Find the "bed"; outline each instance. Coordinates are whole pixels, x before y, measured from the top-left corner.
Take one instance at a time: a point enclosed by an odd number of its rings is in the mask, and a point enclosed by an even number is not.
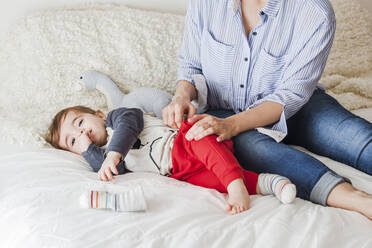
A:
[[[226,196],[216,191],[195,186],[168,178],[146,173],[131,173],[119,176],[111,183],[97,182],[97,176],[80,156],[64,151],[53,149],[46,144],[44,138],[46,128],[53,114],[61,108],[77,104],[83,104],[108,111],[104,96],[97,91],[87,91],[79,81],[79,74],[85,70],[94,69],[109,74],[124,92],[140,86],[155,86],[173,93],[177,62],[175,57],[181,38],[186,1],[175,2],[163,0],[161,5],[155,1],[102,1],[98,4],[81,1],[58,1],[53,4],[41,0],[32,5],[23,0],[25,8],[19,10],[19,20],[15,22],[12,13],[7,15],[10,27],[3,37],[0,52],[0,165],[0,247],[232,247],[372,247],[372,221],[355,212],[317,205],[297,198],[293,204],[281,205],[273,196],[252,196],[251,210],[235,216],[224,214]],[[333,0],[338,26],[334,45],[321,81],[330,94],[355,113],[372,122],[372,51],[371,20],[367,9],[350,0]],[[100,189],[120,192],[129,189],[135,185],[142,185],[148,207],[146,212],[121,213],[80,208],[79,201],[81,193],[91,189]],[[372,177],[353,168],[309,152],[339,174],[347,176],[357,188],[372,193]],[[143,9],[150,9],[158,11],[147,11],[125,7],[123,3]],[[17,9],[23,4],[19,1],[11,9]],[[4,31],[6,20],[1,22]]]

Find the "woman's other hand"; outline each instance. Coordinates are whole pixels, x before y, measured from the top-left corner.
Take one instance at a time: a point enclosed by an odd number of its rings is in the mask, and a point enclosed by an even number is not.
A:
[[[188,97],[175,96],[170,104],[165,107],[162,111],[162,117],[164,125],[166,125],[173,128],[178,128],[180,127],[183,120],[184,115],[187,114],[187,118],[190,118],[195,115],[196,111],[196,110],[195,106],[191,104],[190,98]]]
[[[189,130],[186,135],[186,140],[199,140],[206,136],[211,135],[217,135],[217,141],[219,142],[230,139],[237,134],[235,130],[236,130],[236,126],[232,118],[227,118],[223,119],[219,118],[206,114],[200,115],[195,115],[187,120],[192,123],[196,122]]]

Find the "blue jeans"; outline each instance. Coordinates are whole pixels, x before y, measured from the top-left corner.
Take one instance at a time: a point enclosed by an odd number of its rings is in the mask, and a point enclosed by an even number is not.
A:
[[[259,173],[263,172],[280,174],[287,177],[296,185],[299,197],[319,204],[326,205],[326,201],[331,190],[338,184],[349,180],[338,175],[327,167],[323,163],[311,156],[288,145],[290,144],[302,146],[312,152],[349,165],[368,174],[372,175],[372,124],[344,109],[337,101],[322,90],[317,89],[307,103],[293,116],[287,120],[288,134],[282,142],[278,143],[270,137],[255,130],[249,130],[238,135],[233,139],[234,143],[235,154],[241,165],[246,169]],[[219,110],[211,110],[206,113],[223,118],[233,115],[233,111]]]

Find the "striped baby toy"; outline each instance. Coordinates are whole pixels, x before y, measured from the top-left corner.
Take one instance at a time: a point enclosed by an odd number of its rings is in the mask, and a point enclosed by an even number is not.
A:
[[[80,204],[83,208],[102,209],[109,209],[116,212],[139,211],[145,211],[147,208],[146,202],[141,186],[136,186],[128,190],[123,192],[117,193],[113,193],[105,191],[98,191],[92,190],[81,195],[80,200]]]

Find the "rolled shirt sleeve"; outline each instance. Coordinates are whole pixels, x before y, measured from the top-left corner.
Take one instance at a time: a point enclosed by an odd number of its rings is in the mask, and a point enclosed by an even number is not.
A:
[[[94,172],[98,172],[100,169],[105,158],[105,150],[99,147],[92,143],[85,152],[82,153],[82,155],[92,168]],[[119,163],[116,167],[119,175],[124,174],[129,171],[126,167],[125,165],[125,161],[121,159]]]
[[[143,118],[143,113],[140,109],[132,108],[119,108],[110,112],[107,118],[106,122],[106,126],[111,128],[115,131],[109,144],[105,152],[106,155],[109,151],[114,151],[119,153],[122,155],[123,159],[136,142],[140,133],[143,129],[144,125]]]
[[[180,64],[178,69],[178,73],[177,82],[181,80],[186,80],[194,84],[192,75],[198,74],[202,74],[200,58],[201,37],[202,29],[201,31],[200,21],[201,15],[198,15],[198,11],[201,11],[200,4],[201,1],[190,0],[185,20],[184,34],[182,44],[180,49],[178,53],[178,59]]]
[[[132,108],[119,108],[110,112],[107,117],[106,123],[106,127],[114,129],[114,133],[106,149],[98,146],[92,143],[85,152],[81,154],[90,165],[95,172],[99,171],[106,157],[106,154],[110,151],[114,151],[119,153],[123,156],[120,161],[116,167],[119,174],[123,174],[129,171],[126,167],[124,159],[129,151],[138,140],[137,138],[139,134],[143,129],[144,125],[143,118],[143,113],[140,109]]]
[[[257,128],[259,132],[267,134],[279,142],[287,135],[287,130],[286,119],[288,119],[301,109],[305,103],[309,100],[317,86],[319,80],[324,69],[333,41],[336,24],[335,19],[328,20],[327,19],[315,30],[304,46],[288,63],[280,84],[272,93],[265,96],[258,100],[248,107],[249,108],[255,107],[267,101],[275,102],[281,104],[284,108],[279,121],[267,127]]]

